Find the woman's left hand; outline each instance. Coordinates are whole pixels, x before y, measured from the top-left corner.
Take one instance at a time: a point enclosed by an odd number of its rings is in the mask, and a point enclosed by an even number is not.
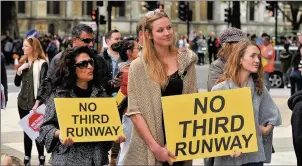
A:
[[[235,151],[229,156],[234,157],[238,157],[242,156],[243,153],[241,152],[237,152]]]
[[[33,112],[37,112],[36,111],[39,106],[39,102],[36,101],[35,104],[32,109]]]
[[[120,136],[114,141],[117,143],[121,143],[126,141],[126,137],[124,136]]]
[[[265,136],[270,134],[271,130],[272,132],[273,126],[272,125],[268,125],[266,126],[260,125],[260,130],[263,136],[264,134]]]

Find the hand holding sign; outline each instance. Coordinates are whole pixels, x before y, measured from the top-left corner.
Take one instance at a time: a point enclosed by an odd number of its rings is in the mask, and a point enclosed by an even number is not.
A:
[[[64,139],[63,140],[62,135],[60,131],[61,130],[57,130],[55,134],[58,138],[59,136],[59,139],[61,143],[61,144],[69,146],[71,146],[74,142],[72,138],[68,137]]]
[[[154,148],[151,148],[152,153],[153,153],[157,160],[163,162],[167,162],[171,165],[173,164],[173,160],[172,162],[171,158],[174,159],[176,158],[174,154],[169,151],[166,147],[167,146],[163,147],[162,147],[158,145]]]

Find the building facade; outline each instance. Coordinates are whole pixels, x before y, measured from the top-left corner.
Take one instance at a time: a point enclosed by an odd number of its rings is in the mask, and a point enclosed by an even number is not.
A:
[[[81,22],[85,22],[93,25],[90,14],[92,10],[96,9],[96,1],[17,1],[17,15],[20,35],[25,36],[26,32],[31,29],[35,29],[39,31],[39,33],[49,33],[61,36],[69,35],[72,27]],[[190,25],[191,31],[201,31],[206,35],[213,31],[218,33],[227,27],[227,23],[224,22],[225,17],[225,13],[224,9],[228,7],[228,2],[210,1],[190,1],[190,7],[193,12],[193,20]],[[269,16],[268,12],[265,8],[266,2],[242,1],[240,6],[241,20],[241,29],[247,33],[260,35],[263,32],[274,34],[275,28],[275,18]],[[112,12],[112,29],[118,29],[124,35],[135,35],[136,23],[147,11],[145,7],[145,1],[126,1],[122,7],[113,7]],[[161,1],[164,6],[165,11],[169,16],[175,26],[177,33],[182,34],[186,33],[187,28],[186,23],[179,20],[178,15],[178,1]],[[291,28],[291,24],[284,18],[282,14],[278,14],[278,31],[283,32]],[[105,1],[103,7],[99,7],[100,13],[106,17],[107,17],[107,12],[106,8],[108,1]],[[107,29],[107,25],[100,25],[100,35],[104,34]],[[279,4],[282,9],[287,7]]]

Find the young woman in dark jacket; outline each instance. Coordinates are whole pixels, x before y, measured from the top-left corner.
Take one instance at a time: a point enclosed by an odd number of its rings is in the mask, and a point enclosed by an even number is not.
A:
[[[34,38],[28,38],[30,39],[25,39],[23,43],[23,47],[24,55],[22,59],[25,61],[17,70],[14,82],[18,88],[22,82],[21,90],[18,96],[18,107],[20,118],[21,119],[30,113],[31,110],[34,110],[38,107],[35,104],[36,100],[40,100],[41,96],[41,91],[38,90],[41,82],[45,79],[47,73],[48,67],[47,61],[41,45],[38,39]],[[30,137],[24,132],[24,147],[25,151],[24,164],[26,165],[30,165],[31,152],[32,148],[32,141]],[[45,160],[44,151],[44,147],[36,141],[37,151],[38,149],[40,165],[44,165]]]
[[[74,47],[76,48],[71,48],[64,51],[59,63],[54,82],[54,88],[55,90],[47,101],[45,117],[44,121],[40,128],[40,134],[37,140],[45,145],[47,152],[52,154],[50,165],[63,165],[67,166],[82,165],[104,165],[108,164],[108,153],[112,145],[112,142],[94,142],[74,143],[72,138],[59,139],[61,134],[54,101],[54,98],[73,98],[108,97],[100,82],[101,79],[99,74],[100,66],[99,60],[94,52],[87,47]],[[121,142],[118,139],[117,142]]]
[[[298,166],[302,166],[302,91],[299,91],[289,98],[288,103],[288,107],[293,111],[291,119],[292,130],[293,138],[293,143],[296,156],[297,160],[297,164]]]
[[[302,77],[301,73],[302,65],[302,47],[299,47],[299,48],[296,54],[293,56],[292,61],[292,67],[290,77],[291,91],[291,95],[293,95],[296,91],[296,87],[298,92],[299,91],[302,90]]]

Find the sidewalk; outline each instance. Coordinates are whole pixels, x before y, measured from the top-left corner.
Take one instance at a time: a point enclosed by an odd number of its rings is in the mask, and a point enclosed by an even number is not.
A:
[[[292,145],[291,130],[290,122],[291,112],[287,106],[287,100],[289,96],[287,93],[289,89],[281,89],[277,90],[273,89],[271,92],[274,100],[280,109],[283,123],[281,127],[276,127],[274,131],[274,145],[276,152],[273,156],[271,165],[296,165],[296,160]],[[1,111],[1,152],[4,153],[15,156],[22,160],[24,156],[23,139],[23,132],[19,124],[19,116],[17,106],[17,97],[18,93],[9,93],[9,100],[6,111]],[[37,151],[35,146],[33,143],[32,154],[32,165],[38,165],[38,160]],[[203,159],[198,159],[193,162],[194,165],[203,165]],[[47,161],[48,162],[50,155],[45,152]]]

